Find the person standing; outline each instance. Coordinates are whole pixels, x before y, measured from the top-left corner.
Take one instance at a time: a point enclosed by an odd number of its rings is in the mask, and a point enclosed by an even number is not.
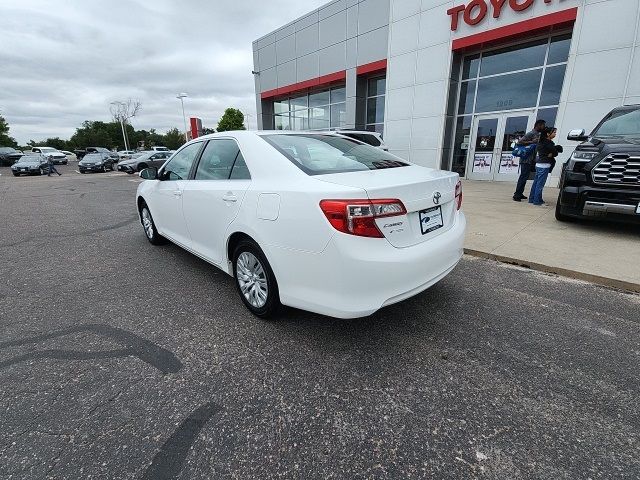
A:
[[[546,206],[542,197],[542,192],[549,174],[556,162],[555,157],[562,151],[562,147],[556,146],[553,140],[555,138],[557,131],[555,128],[549,127],[543,130],[540,134],[540,138],[536,150],[537,156],[535,160],[535,167],[536,173],[529,196],[529,203],[539,206]]]
[[[534,147],[528,156],[520,159],[520,172],[515,191],[513,195],[513,200],[519,202],[522,200],[527,198],[524,194],[524,190],[531,171],[535,168],[536,150]],[[546,126],[546,121],[539,119],[535,122],[533,130],[525,134],[518,142],[518,146],[525,146],[537,144],[539,140],[540,134]]]
[[[53,161],[53,157],[54,156],[50,155],[47,157],[48,163],[48,175],[46,176],[51,176],[52,173],[55,173],[59,175],[57,176],[61,176],[61,175],[57,170]]]

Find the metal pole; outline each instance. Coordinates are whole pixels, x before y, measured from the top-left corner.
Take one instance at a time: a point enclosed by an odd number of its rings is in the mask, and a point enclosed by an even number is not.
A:
[[[122,118],[120,117],[121,128],[122,130],[123,138],[125,149],[125,151],[128,151],[127,139],[126,139],[124,126]]]
[[[185,142],[189,141],[188,140],[187,129],[186,118],[185,114],[184,107],[183,97],[180,97],[182,108],[183,117],[184,127]]]

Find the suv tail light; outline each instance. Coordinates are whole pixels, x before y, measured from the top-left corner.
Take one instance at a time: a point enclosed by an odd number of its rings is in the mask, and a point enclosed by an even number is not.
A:
[[[462,185],[460,180],[459,180],[456,185],[455,190],[456,210],[460,210],[460,209],[462,205],[463,198]]]
[[[382,234],[375,223],[375,219],[406,214],[407,212],[405,207],[401,201],[397,199],[380,199],[376,200],[321,200],[320,207],[328,220],[335,229],[344,233],[359,236],[378,238],[384,238]]]

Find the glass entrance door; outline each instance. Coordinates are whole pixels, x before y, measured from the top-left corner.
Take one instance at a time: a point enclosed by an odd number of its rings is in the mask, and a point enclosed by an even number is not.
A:
[[[510,155],[517,141],[534,125],[534,111],[522,111],[509,113],[481,115],[475,117],[472,126],[467,162],[467,178],[474,180],[515,181],[519,173],[519,159]]]

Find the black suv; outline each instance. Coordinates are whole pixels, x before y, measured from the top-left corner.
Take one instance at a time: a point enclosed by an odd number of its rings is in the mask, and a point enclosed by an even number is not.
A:
[[[566,139],[581,142],[563,166],[560,182],[560,190],[555,213],[557,220],[564,221],[574,218],[602,218],[640,224],[640,105],[618,107],[606,115],[588,137],[583,130],[572,130]]]

